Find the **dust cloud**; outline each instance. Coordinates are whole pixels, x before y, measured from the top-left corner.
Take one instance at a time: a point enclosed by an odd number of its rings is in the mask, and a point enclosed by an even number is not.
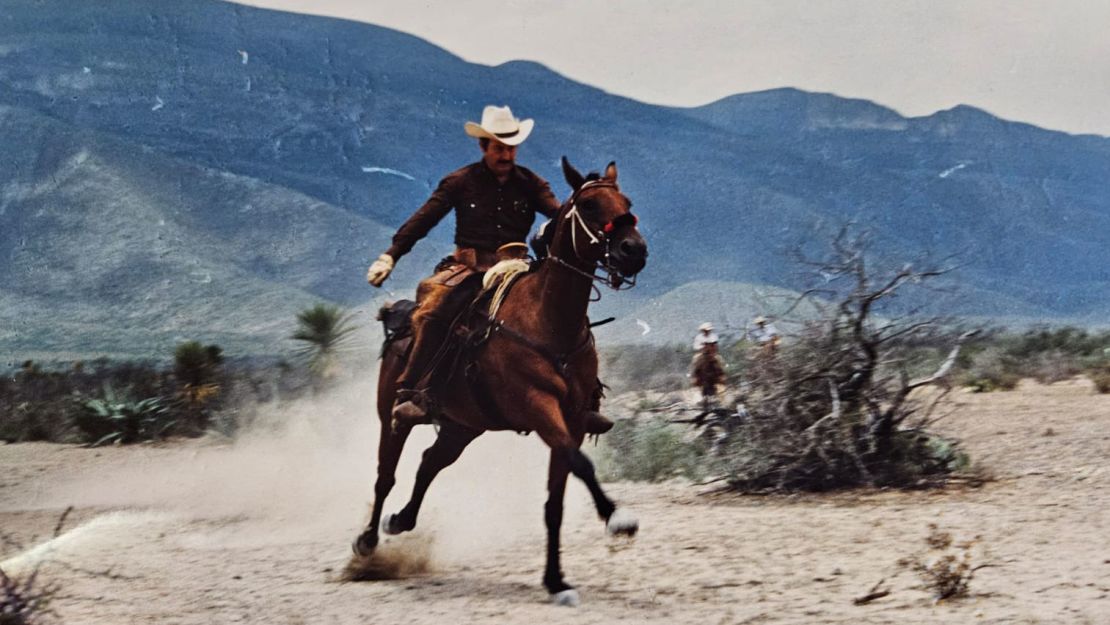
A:
[[[243,548],[325,542],[334,543],[337,569],[349,558],[350,543],[366,524],[373,496],[379,428],[375,405],[375,374],[337,387],[322,395],[271,406],[233,441],[201,440],[130,448],[116,465],[95,475],[78,476],[52,484],[39,499],[41,506],[103,509],[109,511],[18,557],[27,562],[48,553],[75,565],[109,547],[113,540],[155,540],[168,534],[182,549]],[[543,522],[548,450],[537,438],[496,431],[482,435],[432,484],[414,532],[398,537],[383,536],[379,551],[393,560],[394,569],[412,575],[442,566],[492,556],[490,547],[524,538],[534,541],[540,554],[545,534]],[[410,437],[397,474],[398,483],[385,504],[385,514],[399,510],[407,500],[422,451],[435,439],[432,426],[419,426]],[[567,514],[593,514],[585,488],[573,481],[567,492]]]

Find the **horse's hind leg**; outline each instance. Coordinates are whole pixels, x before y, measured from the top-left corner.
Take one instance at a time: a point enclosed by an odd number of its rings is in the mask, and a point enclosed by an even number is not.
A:
[[[380,426],[380,433],[378,451],[377,478],[375,484],[375,496],[369,525],[358,537],[352,545],[355,553],[361,556],[367,556],[378,546],[380,521],[384,502],[395,484],[395,473],[411,427],[392,428],[391,412],[396,390],[394,382],[404,365],[404,355],[409,342],[405,339],[389,344],[382,360],[377,389],[377,409]]]
[[[396,534],[411,530],[415,527],[419,511],[428,488],[435,477],[442,469],[454,463],[465,449],[481,432],[445,420],[439,430],[436,441],[424,452],[416,477],[411,499],[400,512],[389,516],[386,521],[384,531],[389,534]]]
[[[388,421],[383,419],[382,431],[379,442],[378,455],[377,478],[375,484],[375,496],[370,523],[354,542],[353,547],[356,554],[367,557],[378,545],[380,523],[384,502],[395,484],[395,474],[398,463],[411,427],[404,427],[391,431]]]

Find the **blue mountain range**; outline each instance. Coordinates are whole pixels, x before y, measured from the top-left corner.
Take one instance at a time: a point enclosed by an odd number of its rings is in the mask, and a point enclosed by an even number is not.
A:
[[[638,297],[656,298],[691,283],[753,283],[795,289],[798,273],[784,252],[819,241],[828,228],[852,220],[875,230],[878,255],[956,257],[965,295],[946,301],[950,313],[1104,320],[1110,317],[1110,138],[1067,134],[1004,120],[967,105],[912,119],[869,101],[789,89],[735,95],[698,108],[648,105],[569,80],[536,63],[516,61],[493,67],[469,63],[419,38],[374,25],[251,8],[215,0],[90,2],[7,0],[0,12],[0,253],[0,319],[21,325],[0,331],[0,345],[58,350],[74,344],[24,313],[44,306],[67,312],[68,336],[96,334],[106,340],[170,341],[183,331],[214,324],[230,337],[268,331],[269,325],[222,312],[260,307],[266,319],[275,300],[299,305],[320,297],[352,305],[368,299],[364,268],[444,174],[480,156],[461,124],[478,118],[484,104],[506,104],[538,125],[518,159],[566,193],[557,164],[563,154],[584,170],[617,160],[624,190],[633,198],[652,252]],[[449,248],[449,224],[401,262],[394,284],[409,285]],[[124,309],[137,325],[119,324]]]

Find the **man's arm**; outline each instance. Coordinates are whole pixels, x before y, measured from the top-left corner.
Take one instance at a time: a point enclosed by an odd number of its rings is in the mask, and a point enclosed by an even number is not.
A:
[[[532,175],[534,184],[535,208],[536,212],[540,213],[549,218],[556,217],[561,207],[561,204],[552,192],[549,183],[541,177],[533,173]]]
[[[391,247],[375,261],[368,270],[367,281],[375,287],[380,287],[391,273],[396,261],[411,250],[417,241],[426,236],[431,229],[443,219],[453,206],[451,190],[454,176],[448,176],[441,181],[431,196],[399,229],[392,239]]]
[[[432,228],[436,225],[449,213],[453,206],[451,190],[453,178],[449,176],[441,181],[436,189],[429,198],[399,229],[392,239],[392,246],[385,252],[396,261],[411,250],[415,243],[426,236]]]

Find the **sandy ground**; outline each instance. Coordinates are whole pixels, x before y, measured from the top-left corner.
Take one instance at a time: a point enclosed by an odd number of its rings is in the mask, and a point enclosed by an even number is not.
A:
[[[364,388],[349,388],[325,402],[274,412],[271,421],[233,444],[208,441],[93,450],[46,444],[0,446],[0,532],[11,540],[0,546],[0,567],[18,573],[45,556],[44,576],[64,589],[54,605],[64,623],[544,623],[1093,623],[1110,623],[1110,400],[1079,381],[988,395],[958,395],[963,408],[941,428],[963,439],[969,452],[998,478],[982,487],[920,492],[855,492],[829,496],[749,497],[699,495],[695,485],[608,484],[610,494],[640,517],[642,533],[632,541],[607,538],[581,486],[568,492],[563,568],[583,596],[577,609],[552,606],[542,588],[545,450],[536,439],[500,433],[484,436],[433,486],[416,532],[384,543],[383,553],[426,555],[428,569],[401,580],[352,583],[334,581],[348,560],[350,541],[363,523],[371,497],[376,429],[369,412],[372,398]],[[936,604],[918,578],[896,561],[923,552],[930,522],[960,538],[981,537],[972,562],[992,565],[977,572],[968,599]],[[863,606],[852,603],[883,579],[891,594]],[[409,479],[426,436],[409,448],[402,474]],[[48,540],[63,509],[76,506],[59,538]],[[408,482],[402,482],[386,509],[397,510],[407,496]]]

